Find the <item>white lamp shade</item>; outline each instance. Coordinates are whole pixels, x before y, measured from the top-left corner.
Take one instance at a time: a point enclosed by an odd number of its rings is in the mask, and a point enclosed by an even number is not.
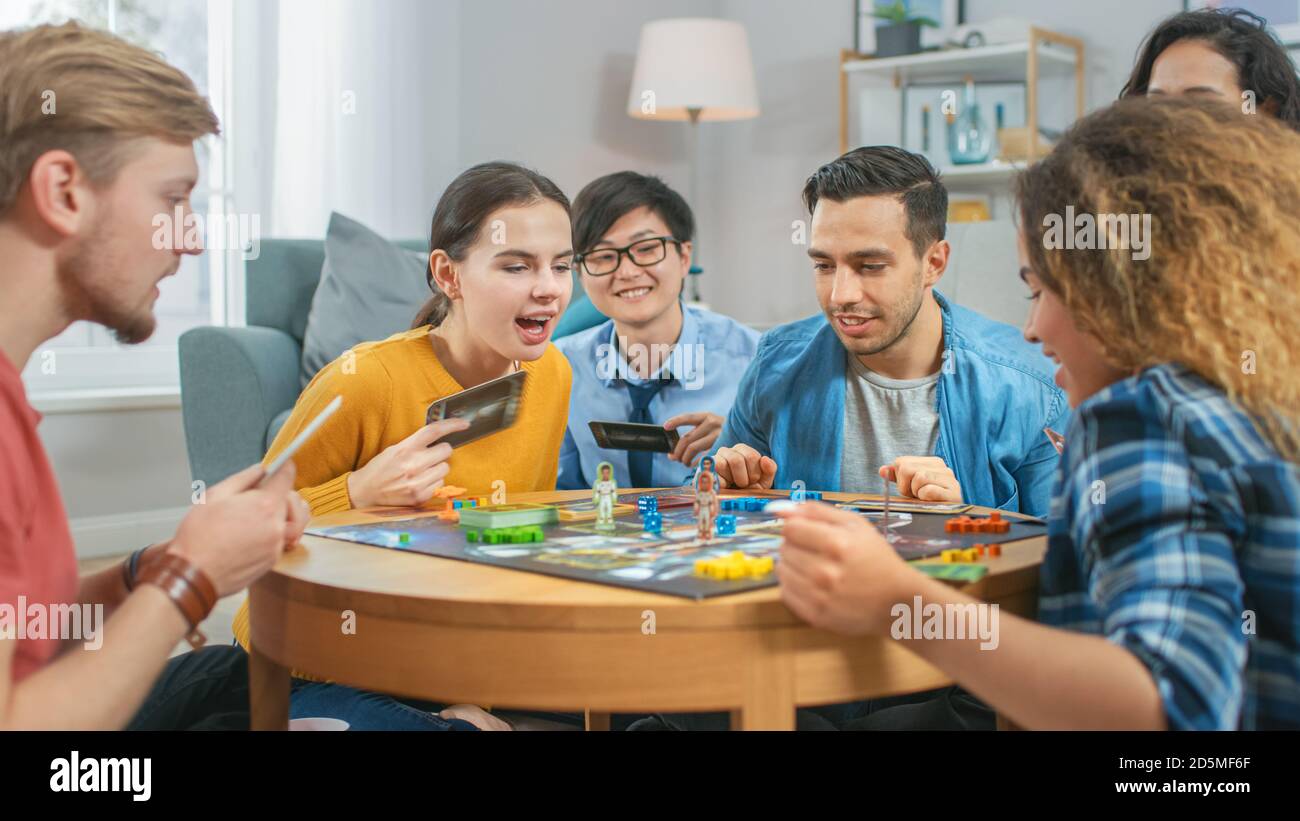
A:
[[[701,121],[720,121],[753,118],[760,113],[749,44],[744,26],[736,21],[698,18],[654,20],[642,27],[635,68],[628,98],[628,114],[636,119],[685,120],[690,118],[689,109],[699,109]]]

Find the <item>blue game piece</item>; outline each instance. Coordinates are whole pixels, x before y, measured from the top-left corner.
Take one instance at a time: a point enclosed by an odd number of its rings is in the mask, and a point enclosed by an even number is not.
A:
[[[463,504],[461,500],[455,500],[453,503],[453,508],[458,510],[463,508]]]
[[[640,495],[637,501],[638,512],[642,514],[650,512],[654,512],[658,510],[657,497],[646,495]]]
[[[646,532],[659,533],[662,529],[662,513],[652,511],[645,514],[643,518],[643,527]]]
[[[716,520],[716,531],[717,535],[735,535],[736,519],[735,515],[719,515]]]
[[[804,500],[814,500],[818,501],[822,500],[822,492],[818,491],[808,491],[806,489],[803,493]]]

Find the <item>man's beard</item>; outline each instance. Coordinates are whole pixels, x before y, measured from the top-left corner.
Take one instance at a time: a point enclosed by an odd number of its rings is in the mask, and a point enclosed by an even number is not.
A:
[[[867,340],[840,337],[841,341],[850,352],[858,356],[871,356],[889,349],[907,336],[911,329],[924,301],[924,289],[920,288],[921,275],[918,269],[915,285],[919,286],[913,291],[914,296],[911,302],[899,307],[897,313],[893,314],[893,326],[885,330],[885,335],[881,341],[874,344]],[[854,347],[862,345],[871,346],[860,350]],[[852,313],[852,308],[846,308],[845,311]]]
[[[70,304],[69,308],[76,318],[88,320],[107,327],[120,344],[137,344],[149,339],[157,326],[151,303],[132,309],[120,304],[122,295],[115,292],[112,286],[92,273],[97,269],[112,269],[116,264],[112,258],[106,256],[111,247],[101,223],[97,223],[87,237],[78,243],[58,269],[59,282]]]

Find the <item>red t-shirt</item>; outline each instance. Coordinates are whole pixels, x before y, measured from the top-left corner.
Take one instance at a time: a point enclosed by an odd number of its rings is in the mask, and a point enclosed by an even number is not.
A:
[[[0,641],[18,640],[13,666],[13,681],[20,681],[44,665],[58,652],[62,640],[47,635],[43,638],[23,637],[30,632],[38,632],[34,617],[26,620],[20,606],[31,614],[33,604],[44,610],[48,625],[51,605],[75,603],[79,587],[78,570],[73,542],[57,484],[36,430],[41,416],[29,405],[19,370],[0,352]]]

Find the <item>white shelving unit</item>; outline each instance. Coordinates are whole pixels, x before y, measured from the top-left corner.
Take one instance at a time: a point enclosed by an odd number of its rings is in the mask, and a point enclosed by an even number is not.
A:
[[[1026,90],[1026,122],[1029,127],[1029,162],[1041,156],[1039,134],[1039,82],[1046,75],[1073,77],[1075,89],[1075,117],[1082,117],[1084,108],[1084,46],[1081,40],[1032,26],[1023,42],[936,51],[879,59],[845,50],[840,53],[840,141],[842,153],[849,149],[849,79],[855,75],[884,79],[900,90],[910,85],[944,83],[960,84],[969,76],[976,84],[992,82],[1024,82]],[[975,166],[952,166],[941,170],[951,182],[960,182],[966,188],[993,188],[1006,183],[1021,165],[1014,163],[993,162]]]

